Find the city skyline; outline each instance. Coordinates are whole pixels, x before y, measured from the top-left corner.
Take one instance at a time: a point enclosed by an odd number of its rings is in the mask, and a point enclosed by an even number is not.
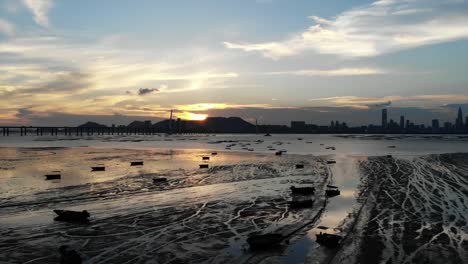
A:
[[[159,133],[254,133],[283,133],[324,134],[438,134],[464,134],[468,133],[468,115],[464,116],[461,107],[459,107],[456,118],[454,122],[444,121],[437,119],[432,119],[430,125],[420,124],[403,115],[400,116],[399,124],[395,119],[389,117],[388,109],[384,107],[381,111],[381,125],[372,124],[357,126],[349,126],[346,120],[331,120],[329,125],[319,125],[301,120],[291,120],[289,125],[259,124],[257,119],[254,124],[248,122],[239,117],[208,117],[202,120],[184,120],[173,115],[174,111],[170,110],[170,118],[153,123],[151,120],[135,120],[127,124],[113,124],[109,126],[90,121],[76,126],[0,126],[1,132],[3,136],[8,136],[15,133],[26,136],[28,132],[33,135],[40,136],[45,134],[56,135],[60,133],[70,136],[75,133],[76,136],[91,135],[95,133],[99,135],[142,134],[149,135]]]
[[[463,0],[429,0],[331,1],[325,6],[319,1],[248,0],[239,2],[225,1],[209,1],[160,3],[148,1],[133,4],[127,1],[99,2],[94,1],[22,0],[0,0],[0,125],[77,125],[89,120],[108,124],[139,120],[160,120],[168,118],[168,109],[177,109],[175,115],[184,119],[200,120],[210,116],[238,116],[251,122],[258,119],[261,123],[287,125],[293,118],[319,124],[328,124],[330,120],[345,119],[354,126],[379,122],[378,112],[384,107],[390,107],[394,121],[404,114],[418,123],[429,125],[434,117],[442,122],[453,121],[459,106],[468,113],[468,77],[464,72],[468,66],[468,3]]]

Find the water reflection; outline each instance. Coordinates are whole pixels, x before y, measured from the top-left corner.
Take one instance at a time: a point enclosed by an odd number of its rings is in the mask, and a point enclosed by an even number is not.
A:
[[[322,232],[331,233],[340,233],[340,226],[356,204],[356,193],[359,180],[358,160],[365,159],[340,154],[342,155],[335,155],[329,156],[337,161],[337,164],[330,165],[330,169],[332,177],[332,183],[339,187],[341,194],[337,196],[328,199],[326,208],[319,221],[314,226],[316,227],[307,231],[305,236],[292,244],[281,259],[281,263],[304,263],[306,257],[313,263],[318,263],[327,257],[327,249],[320,246],[315,242],[317,234]]]

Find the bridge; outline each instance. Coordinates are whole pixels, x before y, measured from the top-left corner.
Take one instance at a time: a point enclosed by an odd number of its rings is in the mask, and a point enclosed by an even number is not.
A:
[[[118,127],[71,127],[63,126],[59,127],[51,126],[0,126],[1,134],[3,136],[17,135],[24,136],[30,135],[39,136],[47,135],[54,136],[62,135],[67,136],[71,136],[73,135],[78,136],[105,135],[153,135],[159,133],[163,133],[167,131],[161,131],[158,129],[150,127],[146,128]]]

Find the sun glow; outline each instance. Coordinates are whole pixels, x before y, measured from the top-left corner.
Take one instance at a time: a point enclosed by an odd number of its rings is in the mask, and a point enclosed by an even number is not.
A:
[[[178,115],[178,117],[184,120],[196,120],[200,121],[204,120],[209,116],[206,114],[199,114],[187,112],[183,112],[182,114]]]

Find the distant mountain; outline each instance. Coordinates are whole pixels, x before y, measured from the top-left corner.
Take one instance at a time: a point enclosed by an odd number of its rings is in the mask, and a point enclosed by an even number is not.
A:
[[[84,124],[78,126],[78,128],[85,128],[89,127],[96,128],[103,128],[108,126],[97,123],[88,121]]]
[[[229,118],[221,117],[210,117],[202,121],[198,121],[200,125],[206,129],[211,132],[222,133],[236,133],[255,132],[255,126],[238,117],[227,117]]]
[[[182,120],[179,123],[177,120],[173,120],[171,126],[169,125],[171,120],[164,120],[153,125],[153,129],[154,128],[159,131],[169,131],[169,127],[173,127],[172,128],[172,132],[199,132],[222,133],[250,133],[255,132],[255,126],[238,117],[208,117],[207,119],[199,121],[195,121],[191,120],[186,121]]]
[[[134,121],[130,123],[127,127],[132,128],[150,128],[151,126],[151,121]]]

